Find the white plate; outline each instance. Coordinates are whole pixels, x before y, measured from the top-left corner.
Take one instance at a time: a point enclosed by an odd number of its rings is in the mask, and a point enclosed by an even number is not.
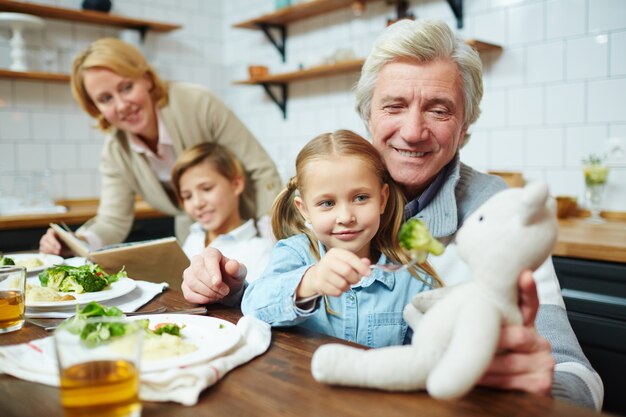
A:
[[[27,268],[27,272],[28,274],[40,272],[55,265],[61,265],[64,263],[64,259],[60,256],[47,254],[33,253],[25,253],[19,254],[4,254],[4,256],[12,259],[17,262],[19,259],[20,261],[27,260],[33,258],[37,258],[44,264],[35,268]]]
[[[98,292],[94,292],[78,294],[72,292],[59,294],[68,294],[74,296],[76,300],[58,301],[39,301],[35,302],[31,301],[26,301],[26,307],[33,308],[55,308],[68,307],[86,304],[92,301],[104,301],[119,297],[130,292],[136,287],[136,283],[133,279],[127,278],[119,278],[119,280],[111,284],[108,288]],[[27,282],[32,285],[41,286],[38,276],[36,276],[27,278]]]
[[[136,316],[131,317],[132,320],[149,319],[149,328],[153,330],[158,323],[174,323],[184,327],[181,331],[181,336],[183,340],[196,346],[197,350],[183,355],[166,358],[161,358],[157,360],[143,361],[141,368],[141,372],[152,372],[187,366],[212,359],[226,352],[238,343],[241,335],[235,325],[227,321],[213,317],[179,314],[159,314]]]

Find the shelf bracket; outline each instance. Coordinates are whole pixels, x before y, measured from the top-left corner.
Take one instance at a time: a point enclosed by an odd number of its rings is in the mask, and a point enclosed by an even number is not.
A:
[[[413,20],[415,18],[413,14],[408,11],[409,7],[409,1],[405,0],[398,0],[400,1],[396,1],[396,20],[407,19],[411,19]]]
[[[287,112],[288,90],[288,84],[284,83],[260,83],[263,87],[267,94],[278,107],[279,107],[283,114],[283,118],[286,119],[287,117]],[[281,91],[281,97],[279,98],[270,87],[279,87]]]
[[[463,28],[463,0],[447,0],[447,1],[453,12],[457,20],[457,28],[459,29]]]
[[[146,35],[149,29],[147,26],[144,26],[137,28],[138,32],[139,32],[140,38],[142,44],[146,42],[145,41]]]
[[[286,43],[286,27],[285,25],[257,22],[256,24],[263,32],[269,41],[271,42],[281,55],[283,63],[286,62],[286,51],[285,47]],[[278,31],[279,39],[277,39],[271,31],[273,29]]]

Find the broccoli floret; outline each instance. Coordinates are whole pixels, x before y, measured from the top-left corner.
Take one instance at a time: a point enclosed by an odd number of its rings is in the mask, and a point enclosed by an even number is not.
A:
[[[13,259],[8,257],[4,257],[0,258],[0,266],[4,266],[15,265],[15,263]]]
[[[167,333],[176,336],[180,337],[180,335],[181,327],[178,325],[174,323],[167,323],[157,327],[154,331],[154,334],[158,335],[162,335],[163,333]]]
[[[426,225],[420,220],[412,218],[401,226],[399,236],[400,246],[405,250],[410,253],[411,256],[417,258],[420,263],[424,262],[428,254],[440,255],[445,249],[443,245],[431,235]]]
[[[80,274],[75,277],[78,284],[80,284],[84,290],[84,292],[97,292],[103,289],[109,284],[106,278],[100,275]]]
[[[47,276],[47,280],[45,281],[42,280],[42,276],[40,273],[40,281],[42,286],[46,286],[51,288],[57,291],[62,291],[61,287],[65,278],[66,278],[66,273],[65,269],[61,268],[52,268],[47,270],[47,274],[43,277]]]
[[[84,287],[79,283],[75,277],[71,276],[66,276],[61,283],[58,290],[62,292],[74,292],[79,294],[85,292]]]

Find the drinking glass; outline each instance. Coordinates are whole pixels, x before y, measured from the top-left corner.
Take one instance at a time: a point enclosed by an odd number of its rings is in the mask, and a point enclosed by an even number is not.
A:
[[[605,221],[600,215],[604,190],[608,173],[608,167],[600,164],[592,164],[583,166],[585,181],[585,198],[587,205],[591,212],[591,216],[588,220],[589,222],[598,224],[600,223],[604,223]]]
[[[21,266],[13,266],[0,266],[0,333],[6,333],[21,329],[24,323],[25,305],[25,296],[26,268]]]
[[[141,404],[139,398],[139,374],[144,330],[137,321],[128,321],[123,317],[93,317],[84,320],[79,328],[69,320],[65,322],[53,333],[60,377],[60,393],[61,403],[66,417],[138,417],[141,413]],[[119,334],[123,327],[123,334]]]

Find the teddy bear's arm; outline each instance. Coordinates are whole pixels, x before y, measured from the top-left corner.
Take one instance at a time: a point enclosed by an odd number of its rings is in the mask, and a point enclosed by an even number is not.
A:
[[[420,355],[420,351],[411,345],[397,346],[367,350],[336,344],[327,344],[317,349],[312,358],[311,369],[314,379],[320,382],[329,384],[373,388],[394,391],[407,391],[425,388],[425,380],[432,363],[425,355]]]
[[[438,288],[432,290],[421,292],[415,295],[412,300],[411,303],[419,312],[424,313],[430,309],[433,305],[442,299],[448,296],[452,292],[456,292],[455,288],[458,288],[465,285],[467,283],[462,283],[454,286]]]

